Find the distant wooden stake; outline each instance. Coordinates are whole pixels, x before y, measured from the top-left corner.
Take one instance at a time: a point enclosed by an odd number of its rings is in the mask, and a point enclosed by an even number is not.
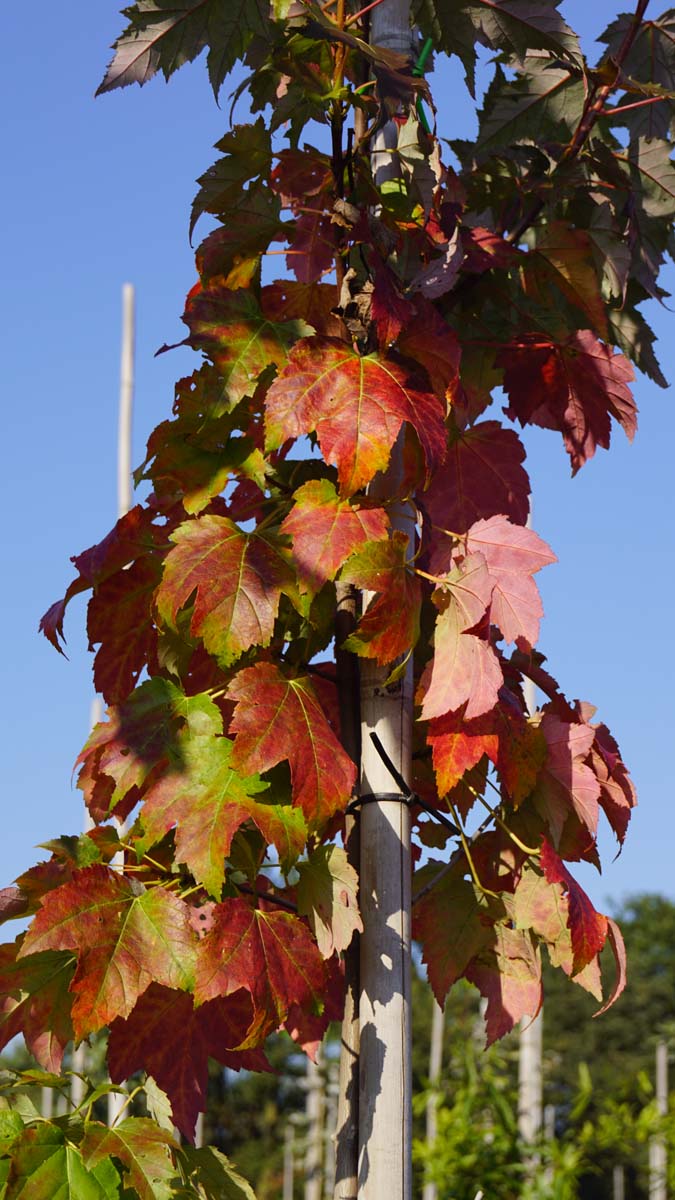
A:
[[[438,1089],[441,1074],[444,1025],[444,1010],[432,999],[433,1008],[432,1017],[429,1070],[429,1094],[426,1106],[426,1137],[427,1153],[431,1152],[437,1137],[437,1112],[439,1096]],[[431,1180],[424,1183],[423,1200],[437,1200],[437,1185]]]
[[[135,344],[135,290],[133,284],[125,283],[122,290],[122,328],[118,439],[118,517],[125,515],[132,505],[131,449],[134,382]]]
[[[651,1140],[649,1148],[649,1200],[667,1200],[667,1153],[665,1139],[660,1135]],[[656,1048],[656,1097],[657,1107],[660,1117],[668,1114],[668,1047],[666,1041],[660,1040]]]
[[[305,1164],[305,1187],[304,1194],[305,1200],[322,1200],[324,1185],[323,1167],[324,1153],[324,1119],[325,1115],[324,1092],[324,1056],[320,1046],[315,1063],[308,1057],[306,1081],[307,1089],[306,1104],[307,1134]]]
[[[132,499],[131,454],[135,351],[135,290],[133,284],[125,283],[122,289],[122,325],[118,435],[118,463],[117,484],[118,518],[123,516],[131,509]],[[125,1101],[125,1096],[118,1093],[108,1093],[108,1123],[111,1127],[120,1115]],[[111,861],[113,869],[122,869],[124,862],[123,852],[118,852]],[[117,822],[118,829],[121,835],[124,830],[123,823]]]

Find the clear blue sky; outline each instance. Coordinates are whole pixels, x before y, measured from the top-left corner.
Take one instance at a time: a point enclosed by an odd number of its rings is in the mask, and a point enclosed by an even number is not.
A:
[[[227,127],[227,86],[217,109],[201,62],[181,70],[167,87],[162,81],[93,99],[121,21],[115,0],[73,0],[66,6],[36,0],[28,13],[15,4],[5,12],[2,88],[4,184],[1,195],[5,286],[1,298],[4,347],[3,581],[1,590],[3,646],[2,735],[5,815],[0,853],[0,887],[36,860],[35,843],[82,825],[81,798],[70,782],[73,762],[87,733],[92,691],[82,603],[73,602],[66,622],[70,659],[67,663],[36,633],[39,616],[64,590],[71,576],[69,557],[102,538],[114,521],[116,436],[121,286],[128,279],[137,285],[138,333],[134,463],[140,462],[149,430],[170,411],[173,380],[192,368],[192,355],[184,350],[154,359],[155,348],[184,336],[179,314],[195,273],[186,228],[195,179],[216,158],[211,146]],[[640,890],[658,890],[675,899],[673,771],[675,708],[673,701],[673,474],[675,422],[673,395],[640,378],[635,391],[641,414],[639,436],[631,447],[618,430],[611,453],[600,452],[572,482],[560,437],[539,430],[526,436],[534,495],[535,526],[561,560],[539,576],[547,612],[540,644],[567,694],[592,701],[619,741],[638,787],[640,800],[625,851],[616,864],[607,841],[604,877],[584,876],[597,904]],[[462,97],[461,72],[452,70],[433,83],[443,136],[465,135],[469,113]],[[622,7],[607,0],[563,0],[562,10],[588,46]],[[675,380],[675,314],[652,303],[646,312],[659,337],[665,374]],[[665,282],[675,292],[674,269]]]

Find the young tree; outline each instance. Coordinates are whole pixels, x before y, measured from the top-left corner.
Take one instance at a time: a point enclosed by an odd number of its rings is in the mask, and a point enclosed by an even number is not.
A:
[[[96,828],[52,845],[52,856],[3,894],[3,916],[32,916],[28,930],[2,948],[3,1041],[21,1031],[43,1067],[58,1072],[65,1044],[109,1027],[109,1072],[115,1082],[145,1070],[169,1096],[173,1121],[189,1140],[204,1101],[209,1054],[228,1066],[266,1069],[265,1040],[282,1026],[311,1054],[344,1001],[343,959],[361,926],[356,868],[341,843],[348,821],[358,830],[363,803],[356,759],[378,760],[377,744],[358,745],[358,679],[375,667],[382,698],[412,673],[417,706],[408,765],[366,788],[410,816],[417,845],[446,853],[425,862],[413,879],[415,929],[438,1003],[464,977],[484,995],[489,1042],[541,1007],[541,948],[606,1008],[624,987],[624,949],[616,922],[597,912],[566,864],[597,860],[596,833],[601,812],[622,843],[635,797],[617,745],[590,705],[565,699],[535,648],[542,611],[534,576],[555,554],[526,524],[530,489],[516,423],[558,431],[575,473],[609,440],[612,421],[634,436],[633,364],[663,384],[640,303],[663,294],[657,280],[675,215],[675,172],[671,163],[673,14],[647,21],[647,0],[609,25],[601,63],[590,68],[554,0],[415,0],[412,16],[421,30],[411,56],[368,37],[371,14],[395,0],[236,0],[139,0],[131,5],[101,91],[170,74],[203,51],[215,94],[239,61],[252,118],[225,131],[193,202],[190,230],[208,213],[216,222],[197,250],[198,281],[188,294],[184,320],[200,365],[177,385],[172,416],[153,432],[136,480],[152,489],[98,545],[75,557],[76,578],[43,618],[44,634],[60,649],[66,605],[76,593],[91,592],[87,624],[96,684],[110,708],[80,754],[78,781]],[[114,1185],[99,1166],[111,1153],[138,1194],[210,1186],[208,1172],[230,1168],[207,1151],[176,1150],[170,1131],[133,1116],[109,1132],[87,1119],[46,1133],[15,1111],[8,1128],[6,1176],[15,1181],[47,1168],[34,1147],[52,1137],[54,1179],[77,1165],[93,1195]],[[477,45],[495,53],[475,142],[441,143],[425,69],[431,50],[460,57],[473,95]],[[360,1168],[339,1167],[336,1195],[409,1195],[409,1164],[379,1176],[369,1150],[389,1062],[374,1012],[368,1018],[370,1076],[360,1101]],[[375,970],[379,1004],[403,934],[392,928]],[[603,1005],[598,955],[607,942],[615,953],[616,977]],[[363,902],[368,922],[388,918],[389,897]],[[522,690],[530,678],[546,699],[529,714]],[[507,397],[506,424],[489,407],[500,386]],[[268,268],[282,252],[288,269],[276,280]],[[132,822],[121,844],[111,817]]]

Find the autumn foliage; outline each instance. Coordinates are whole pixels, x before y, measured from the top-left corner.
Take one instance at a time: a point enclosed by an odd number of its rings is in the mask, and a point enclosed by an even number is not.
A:
[[[183,317],[196,369],[177,383],[172,415],[152,433],[136,479],[144,497],[99,544],[74,558],[76,578],[43,618],[43,632],[61,650],[65,607],[76,592],[90,593],[87,623],[96,687],[110,707],[78,758],[78,784],[95,825],[89,834],[51,844],[51,854],[2,894],[3,916],[32,916],[27,931],[0,949],[3,1044],[20,1031],[43,1067],[58,1072],[65,1046],[109,1026],[109,1070],[116,1082],[143,1068],[167,1091],[177,1126],[189,1139],[204,1103],[208,1055],[230,1066],[265,1069],[265,1038],[283,1026],[310,1053],[341,1009],[341,956],[359,925],[356,875],[341,844],[346,808],[357,793],[357,766],[342,747],[334,650],[337,583],[370,595],[344,649],[386,665],[413,655],[416,683],[414,822],[422,857],[415,879],[415,930],[438,1002],[464,977],[487,998],[487,1039],[499,1037],[541,1006],[541,952],[606,1006],[624,987],[621,932],[591,902],[572,874],[574,862],[598,863],[596,835],[602,817],[622,844],[636,797],[616,743],[589,705],[563,697],[536,647],[542,611],[536,576],[556,555],[527,524],[530,490],[519,426],[538,425],[560,435],[574,474],[620,429],[635,435],[634,366],[663,384],[641,302],[662,295],[657,275],[672,238],[675,197],[670,132],[675,103],[672,17],[619,16],[603,36],[608,50],[593,68],[553,2],[417,0],[415,18],[437,52],[460,56],[472,91],[477,45],[494,52],[475,142],[440,142],[429,86],[403,59],[369,45],[367,19],[356,2],[321,8],[310,0],[187,0],[168,9],[158,0],[133,3],[101,91],[166,75],[208,48],[207,67],[215,93],[240,59],[252,118],[227,131],[193,201],[192,224],[211,216]],[[371,135],[383,112],[396,114],[399,180],[377,185],[370,164]],[[92,1171],[105,1150],[130,1163],[130,1152],[107,1144],[134,1120],[90,1136],[82,1157]],[[417,545],[392,529],[391,512],[404,499],[416,507]],[[607,942],[617,969],[603,992],[598,956]],[[542,704],[530,713],[523,697],[527,678],[537,685]],[[429,810],[446,814],[460,835],[430,820]],[[397,444],[403,469],[387,472]]]

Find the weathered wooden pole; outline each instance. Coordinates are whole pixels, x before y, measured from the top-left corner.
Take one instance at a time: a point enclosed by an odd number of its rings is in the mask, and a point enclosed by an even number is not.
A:
[[[665,1138],[660,1134],[651,1140],[649,1148],[649,1200],[667,1200],[667,1154]],[[668,1047],[666,1041],[660,1039],[656,1048],[656,1099],[658,1114],[663,1117],[667,1115],[668,1107]]]
[[[430,1151],[437,1139],[437,1125],[438,1087],[441,1075],[444,1026],[444,1010],[433,1000],[429,1066],[429,1093],[426,1106],[426,1139],[427,1147]],[[423,1200],[437,1200],[437,1185],[432,1181],[428,1180],[424,1185],[423,1192]]]
[[[413,702],[412,661],[395,682],[387,683],[392,670],[364,658],[361,667],[361,797],[369,799],[360,809],[360,904],[364,928],[360,944],[360,1064],[358,1200],[412,1200],[412,1114],[410,1000],[411,992],[411,883],[410,812],[372,740],[374,732],[403,780],[410,781]],[[411,56],[410,0],[385,0],[371,12],[370,43]],[[397,126],[389,121],[378,134],[372,147],[372,166],[377,184],[398,176],[396,157]],[[401,505],[392,515],[392,525],[408,534],[411,555],[414,549],[415,517],[411,505]],[[403,470],[400,438],[380,493],[394,495]]]

